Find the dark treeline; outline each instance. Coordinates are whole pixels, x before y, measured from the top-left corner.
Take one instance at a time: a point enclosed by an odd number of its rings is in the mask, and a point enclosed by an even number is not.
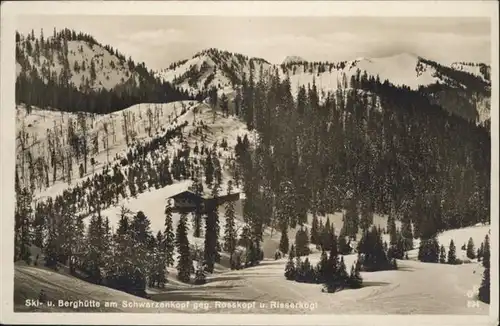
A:
[[[420,61],[435,68],[437,73],[437,77],[447,76],[449,82],[454,81],[455,84],[451,86],[460,87],[465,87],[475,92],[477,92],[487,96],[491,96],[490,88],[491,84],[481,79],[470,73],[451,68],[430,60],[420,58]],[[489,77],[484,68],[482,68],[486,66],[482,65],[480,69],[482,73],[487,75],[484,77]],[[488,80],[490,78],[485,78]]]
[[[248,128],[258,131],[259,139],[254,145],[239,139],[235,149],[247,199],[244,206],[244,215],[253,227],[256,240],[262,235],[262,225],[274,225],[284,232],[288,228],[305,222],[307,212],[314,214],[332,213],[349,207],[353,214],[346,214],[344,223],[350,226],[347,236],[355,236],[359,223],[359,212],[389,214],[400,220],[409,220],[414,226],[416,237],[427,239],[444,230],[489,221],[490,199],[490,136],[487,129],[452,114],[433,104],[423,95],[406,87],[397,87],[386,81],[382,83],[378,78],[359,73],[349,81],[345,78],[339,82],[338,91],[327,95],[323,103],[319,101],[318,91],[315,84],[299,88],[296,101],[292,96],[289,78],[280,81],[276,71],[256,81],[252,70],[236,94],[235,112],[246,121]]]
[[[82,111],[102,114],[117,111],[141,102],[162,103],[181,100],[194,99],[203,99],[203,94],[194,95],[178,89],[172,85],[155,77],[152,71],[148,70],[144,63],[136,64],[130,57],[127,61],[124,56],[109,46],[103,46],[90,36],[67,29],[54,33],[52,37],[44,38],[42,29],[40,36],[35,36],[33,32],[26,36],[16,33],[16,60],[21,66],[21,71],[16,80],[16,103],[25,103],[28,107],[32,105],[44,108],[50,107],[70,112]],[[102,64],[101,59],[92,57],[89,64],[86,60],[76,62],[71,68],[68,57],[69,52],[68,45],[70,41],[84,41],[90,46],[100,46],[116,57],[111,66],[120,65],[126,72],[127,80],[122,79],[118,85],[112,89],[108,90],[98,86],[96,80],[99,73],[98,61]],[[74,85],[71,81],[72,74],[87,70],[89,73],[83,75],[79,86]],[[83,47],[77,49],[83,53]],[[46,58],[42,63],[41,57]],[[56,70],[55,65],[61,66]]]

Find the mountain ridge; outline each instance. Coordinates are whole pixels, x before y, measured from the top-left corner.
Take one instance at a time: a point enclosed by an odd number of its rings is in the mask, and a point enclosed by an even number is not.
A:
[[[215,48],[209,48],[196,52],[191,58],[177,61],[158,71],[149,70],[144,63],[136,64],[131,57],[127,59],[118,51],[107,45],[102,45],[89,35],[64,29],[45,39],[42,32],[38,38],[32,33],[26,36],[16,33],[16,74],[19,87],[16,98],[43,107],[50,106],[68,110],[80,104],[70,103],[62,105],[49,99],[40,100],[45,94],[57,92],[59,85],[64,85],[62,92],[72,91],[63,98],[78,98],[78,102],[88,102],[80,110],[93,111],[100,107],[108,107],[106,111],[122,109],[139,102],[160,102],[191,99],[204,100],[212,89],[216,89],[218,96],[224,94],[233,102],[241,82],[252,74],[254,80],[258,80],[261,74],[276,74],[281,79],[290,78],[292,94],[297,95],[299,87],[316,84],[320,91],[320,98],[324,100],[326,94],[336,91],[341,83],[349,86],[351,78],[365,73],[398,86],[418,91],[449,112],[480,124],[488,123],[490,116],[491,67],[483,63],[457,62],[447,66],[412,53],[404,52],[377,58],[362,57],[350,60],[335,62],[324,61],[320,62],[308,61],[299,56],[289,56],[280,64],[273,64],[264,59]],[[38,79],[42,79],[34,84],[47,88],[38,97],[25,93],[20,90],[34,87],[27,87]],[[123,98],[125,93],[129,99],[122,104],[118,99]],[[89,101],[85,96],[89,94],[97,97]]]
[[[296,96],[299,86],[315,85],[325,94],[335,91],[344,79],[350,80],[354,76],[367,72],[367,76],[373,76],[401,87],[408,87],[413,90],[420,91],[434,102],[450,112],[458,115],[465,119],[475,121],[479,124],[484,124],[489,120],[491,83],[488,65],[480,63],[468,65],[456,63],[451,66],[443,65],[413,53],[403,52],[387,56],[370,58],[363,57],[345,61],[335,62],[321,61],[323,62],[307,61],[297,56],[278,64],[272,64],[265,59],[249,57],[245,55],[222,50],[209,49],[201,51],[188,60],[182,60],[154,74],[159,78],[189,92],[208,91],[214,87],[220,97],[223,93],[230,98],[235,98],[235,90],[239,87],[244,76],[248,78],[252,69],[254,80],[258,80],[260,73],[277,74],[281,79],[290,77],[292,92]],[[461,98],[458,109],[455,102],[451,103],[449,97],[458,96]]]

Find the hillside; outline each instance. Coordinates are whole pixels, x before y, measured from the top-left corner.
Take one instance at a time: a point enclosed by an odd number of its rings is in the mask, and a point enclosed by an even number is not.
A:
[[[273,66],[264,59],[258,58],[250,58],[244,55],[215,49],[208,49],[195,54],[191,59],[176,62],[172,64],[167,68],[155,73],[160,78],[189,92],[194,93],[201,91],[208,92],[211,88],[216,88],[220,94],[224,93],[231,94],[242,81],[244,75],[249,76],[252,69],[255,78],[258,78],[261,71],[266,72]]]
[[[386,80],[397,86],[406,86],[413,90],[426,89],[430,92],[423,92],[443,108],[464,118],[481,124],[489,119],[490,102],[489,104],[491,82],[489,78],[489,66],[483,64],[469,65],[455,63],[450,68],[409,53],[404,53],[378,58],[359,58],[354,60],[338,62],[309,62],[297,56],[287,57],[281,65],[273,65],[263,60],[229,52],[210,49],[194,55],[191,59],[178,62],[157,73],[160,78],[190,92],[207,91],[214,87],[218,90],[219,95],[223,93],[234,99],[234,90],[240,86],[243,74],[248,79],[252,68],[255,82],[259,79],[260,70],[268,74],[278,74],[281,79],[289,77],[293,96],[297,95],[299,86],[317,85],[321,100],[327,94],[338,89],[339,85],[349,86],[352,76],[362,75],[366,72],[368,76],[378,77],[382,82]],[[460,94],[461,102],[452,101],[446,94]],[[434,89],[437,85],[439,92]]]
[[[54,30],[53,36],[45,37],[42,30],[39,35],[35,35],[34,31],[26,36],[16,32],[16,104],[26,104],[28,109],[32,106],[55,109],[70,112],[82,111],[100,114],[116,111],[141,102],[152,102],[159,103],[185,99],[192,99],[194,95],[179,91],[167,83],[162,82],[154,77],[153,72],[146,67],[144,63],[136,63],[130,58],[126,59],[119,51],[108,45],[102,45],[91,36],[86,34],[76,32],[68,29],[58,31]]]

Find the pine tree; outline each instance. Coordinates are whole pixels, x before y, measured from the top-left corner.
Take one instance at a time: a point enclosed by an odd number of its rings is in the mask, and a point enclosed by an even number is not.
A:
[[[92,215],[89,224],[87,235],[87,250],[85,260],[85,264],[86,270],[89,275],[92,282],[99,284],[102,280],[101,275],[101,269],[104,265],[102,239],[103,239],[102,220],[100,214],[96,215]]]
[[[293,254],[290,249],[290,252],[287,263],[285,267],[285,274],[284,274],[287,280],[290,280],[295,279],[296,274],[296,270],[293,258]]]
[[[248,225],[244,225],[241,232],[240,237],[238,241],[238,245],[248,248],[251,240],[251,233],[250,229]]]
[[[296,257],[295,252],[296,252],[295,247],[293,244],[290,247],[289,254],[292,258],[292,259]]]
[[[362,255],[362,265],[365,271],[372,271],[385,270],[390,269],[389,259],[388,258],[383,244],[381,235],[378,230],[374,225],[370,232],[366,232],[362,237],[358,245],[358,253]]]
[[[318,264],[318,272],[317,279],[318,283],[323,283],[325,282],[327,278],[328,264],[328,256],[326,252],[324,251],[322,251],[319,263]]]
[[[284,253],[288,252],[289,250],[288,228],[288,227],[285,225],[282,227],[280,241],[279,246],[279,250]]]
[[[135,282],[134,286],[136,291],[144,292],[146,285],[147,276],[151,274],[152,266],[152,259],[150,251],[151,249],[151,244],[153,237],[150,227],[150,220],[142,211],[138,211],[136,215],[132,219],[130,226],[130,230],[133,242],[134,242],[134,256],[133,263],[135,267],[134,278]]]
[[[358,232],[359,226],[359,219],[358,214],[357,203],[354,197],[353,198],[349,200],[348,207],[347,207],[345,215],[343,217],[344,224],[343,225],[343,231],[347,236],[355,238]]]
[[[479,290],[478,296],[479,300],[489,304],[490,302],[490,281],[491,283],[490,276],[490,249],[489,236],[487,234],[484,241],[484,248],[482,264],[485,269],[484,269],[482,281]]]
[[[113,287],[127,291],[131,291],[133,286],[133,281],[134,265],[132,259],[134,243],[131,236],[129,216],[132,213],[122,205],[119,216],[120,216],[118,227],[114,236],[114,244],[113,253],[110,264],[112,265],[111,269],[113,274],[113,280],[108,279]]]
[[[478,261],[482,261],[481,260],[483,256],[484,250],[484,243],[483,241],[477,251],[477,257]]]
[[[189,283],[191,274],[192,265],[193,265],[191,257],[189,241],[187,237],[187,216],[183,213],[180,218],[179,222],[177,226],[176,235],[176,244],[178,255],[178,261],[177,266],[178,276],[177,276],[180,281],[185,283]]]
[[[337,274],[338,281],[338,285],[342,288],[346,287],[348,284],[349,279],[349,275],[347,272],[346,267],[343,256],[342,256],[340,260],[336,274]]]
[[[474,259],[476,258],[476,254],[474,245],[472,237],[470,238],[469,238],[466,249],[466,254],[469,259]]]
[[[206,266],[206,272],[213,273],[214,265],[218,258],[217,246],[218,240],[218,212],[217,207],[214,203],[212,206],[208,208],[208,211],[206,219],[205,245],[204,248],[204,255]]]
[[[309,245],[308,247],[309,242],[307,232],[301,227],[298,231],[297,229],[295,240],[295,244],[296,256],[305,256],[309,254]]]
[[[214,174],[215,170],[212,159],[212,155],[210,154],[208,154],[205,160],[205,167],[204,165],[205,171],[205,180],[206,184],[210,187],[212,184],[214,180]]]
[[[444,246],[442,244],[440,250],[440,255],[439,262],[443,264],[446,263],[446,251]]]
[[[174,262],[174,258],[173,258],[175,246],[175,237],[173,229],[172,212],[172,208],[169,200],[165,208],[165,221],[164,225],[165,225],[164,235],[162,249],[164,252],[165,258],[165,262],[167,266],[173,266]]]
[[[196,237],[200,237],[201,235],[201,221],[202,217],[200,203],[198,203],[197,201],[195,210],[193,213],[193,236]],[[193,183],[193,191],[196,195],[201,197],[203,194],[203,185],[201,181],[198,177],[196,177]]]
[[[452,238],[452,240],[450,241],[448,254],[447,261],[448,264],[456,264],[457,260],[456,253],[456,248]]]
[[[327,217],[327,220],[323,228],[323,230],[321,234],[321,240],[322,250],[327,251],[331,250],[332,245],[331,241],[332,237],[332,232],[331,234],[332,229],[331,229],[329,217]]]
[[[313,217],[311,229],[310,239],[311,243],[315,245],[319,245],[320,243],[320,239],[319,241],[320,235],[320,233],[318,221],[318,217],[314,213]]]
[[[163,245],[165,240],[161,231],[158,231],[156,238],[154,249],[153,258],[153,268],[152,277],[153,287],[155,282],[156,282],[159,288],[163,287],[166,282],[166,276],[168,273],[167,268],[166,253],[164,250]]]
[[[353,266],[352,265],[351,272],[349,278],[349,284],[350,288],[356,289],[361,287],[363,282],[363,281],[362,277],[360,273],[361,269],[361,264],[359,260],[359,258]]]
[[[413,234],[411,222],[409,218],[404,218],[402,222],[401,233],[404,243],[404,251],[408,251],[413,249]]]
[[[344,234],[340,234],[338,240],[338,249],[340,253],[340,254],[345,255],[350,254],[352,249],[346,239],[346,235]]]
[[[373,211],[371,206],[371,202],[369,199],[366,201],[362,202],[361,210],[361,214],[360,227],[362,231],[368,231],[371,226],[373,223],[373,218],[374,216]]]
[[[224,250],[232,254],[236,248],[236,238],[237,236],[235,226],[235,213],[234,202],[230,201],[226,203],[225,212],[226,219],[225,224],[224,246]],[[228,196],[231,192],[232,188],[232,183],[230,180],[228,183]]]
[[[390,240],[389,244],[394,247],[397,243],[398,239],[398,234],[394,217],[390,214],[388,218],[387,226],[387,230],[390,236]]]
[[[30,191],[26,188],[20,189],[16,185],[16,195],[15,218],[15,253],[14,260],[23,260],[29,264],[31,261],[30,247],[33,241],[32,228],[33,221],[32,220],[32,196]]]
[[[436,236],[431,237],[433,238],[427,239],[421,239],[419,249],[418,255],[418,259],[423,262],[439,263],[440,249],[440,247]]]

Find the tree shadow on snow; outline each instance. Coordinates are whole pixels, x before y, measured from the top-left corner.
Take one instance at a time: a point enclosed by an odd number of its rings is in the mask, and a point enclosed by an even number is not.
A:
[[[244,279],[239,275],[235,276],[215,276],[212,278],[208,278],[207,280],[207,284],[213,283],[215,282],[230,281],[234,281]]]
[[[150,299],[157,302],[166,301],[222,301],[254,301],[250,299],[245,299],[236,297],[232,297],[228,294],[224,294],[219,297],[207,296],[202,294],[190,293],[178,292],[180,293],[165,293],[152,295]]]
[[[379,286],[386,286],[392,284],[388,282],[366,281],[363,281],[362,288],[366,287]]]

